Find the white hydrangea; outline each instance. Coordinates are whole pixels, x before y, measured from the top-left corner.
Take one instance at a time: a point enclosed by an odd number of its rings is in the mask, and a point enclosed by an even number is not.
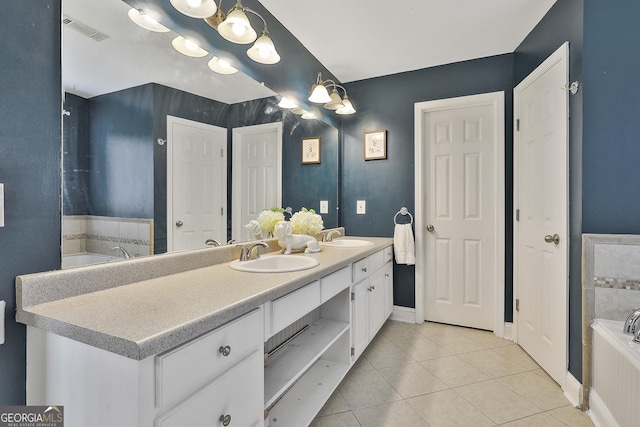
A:
[[[320,215],[316,214],[314,210],[308,210],[304,207],[293,215],[290,220],[292,230],[294,234],[301,234],[314,235],[321,231],[324,227],[322,218]]]
[[[264,233],[273,233],[274,231],[275,224],[280,221],[284,221],[284,213],[280,209],[276,208],[270,209],[265,209],[258,215],[257,220],[261,228]]]

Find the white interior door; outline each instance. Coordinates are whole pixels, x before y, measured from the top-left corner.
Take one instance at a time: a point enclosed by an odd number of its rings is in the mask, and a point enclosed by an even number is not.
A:
[[[173,251],[206,248],[206,239],[215,239],[222,243],[227,241],[227,216],[226,212],[227,198],[227,162],[226,157],[227,129],[175,117],[167,116],[167,160],[168,164],[167,183],[167,230],[168,250]]]
[[[282,199],[282,122],[234,128],[233,130],[233,175],[232,190],[233,194],[232,217],[232,238],[238,241],[245,241],[255,238],[243,227],[256,217],[264,208],[281,207]]]
[[[493,330],[494,326],[494,292],[496,277],[494,258],[495,254],[495,201],[494,152],[496,144],[495,112],[492,104],[485,103],[426,112],[423,122],[426,139],[428,171],[425,186],[428,191],[425,208],[426,238],[426,266],[427,274],[426,297],[426,320]]]
[[[514,89],[514,116],[516,121],[515,142],[514,206],[516,210],[514,229],[514,276],[516,295],[516,309],[514,313],[517,327],[517,341],[555,381],[564,388],[567,370],[568,221],[567,209],[568,177],[568,95],[564,88],[568,80],[568,44],[565,44]]]

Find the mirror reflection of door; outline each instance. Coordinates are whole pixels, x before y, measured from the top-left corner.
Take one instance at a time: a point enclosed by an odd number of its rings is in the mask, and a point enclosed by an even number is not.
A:
[[[226,214],[227,162],[226,157],[227,129],[175,117],[167,116],[167,220],[168,251],[200,249],[207,247],[206,240],[214,240],[221,244],[226,243],[227,227]]]

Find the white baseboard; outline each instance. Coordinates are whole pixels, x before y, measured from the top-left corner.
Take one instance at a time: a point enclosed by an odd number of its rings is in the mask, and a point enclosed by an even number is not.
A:
[[[505,322],[504,325],[504,336],[500,338],[503,338],[509,340],[513,340],[512,332],[513,330],[513,323],[511,322]]]
[[[582,398],[582,384],[569,372],[567,372],[564,390],[564,396],[568,399],[572,406],[577,407],[581,406]]]
[[[587,412],[587,414],[593,423],[595,427],[619,427],[619,425],[595,390],[591,389],[589,396],[589,404],[590,408]]]
[[[393,306],[393,311],[390,317],[391,320],[399,321],[407,323],[411,323],[416,324],[416,313],[415,308],[411,308],[399,306]]]

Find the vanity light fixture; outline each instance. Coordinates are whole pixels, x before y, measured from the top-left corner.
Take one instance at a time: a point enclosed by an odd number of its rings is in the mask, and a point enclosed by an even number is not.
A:
[[[316,82],[311,89],[311,94],[308,99],[312,102],[317,103],[323,103],[325,109],[334,110],[337,114],[346,115],[354,114],[356,111],[348,98],[346,89],[342,86],[329,79],[323,80],[320,72],[319,71]],[[337,89],[341,89],[345,95],[341,98]],[[333,88],[330,95],[327,88]]]
[[[207,51],[199,47],[197,43],[189,39],[186,39],[181,36],[178,36],[172,40],[172,46],[179,52],[187,56],[194,57],[203,57],[208,55]]]
[[[216,4],[214,0],[170,0],[170,2],[174,8],[185,15],[195,18],[206,18],[215,14],[217,9]]]
[[[287,109],[295,109],[297,106],[297,104],[293,101],[283,96],[278,104],[279,107]]]
[[[318,117],[314,112],[310,112],[308,111],[303,114],[302,114],[301,118],[306,120],[317,119]]]
[[[209,68],[216,73],[228,75],[237,73],[239,70],[233,67],[226,61],[215,56],[208,62]]]
[[[169,32],[170,30],[158,22],[153,18],[145,13],[142,9],[131,8],[128,12],[128,16],[134,23],[143,28],[150,31],[157,32]]]

